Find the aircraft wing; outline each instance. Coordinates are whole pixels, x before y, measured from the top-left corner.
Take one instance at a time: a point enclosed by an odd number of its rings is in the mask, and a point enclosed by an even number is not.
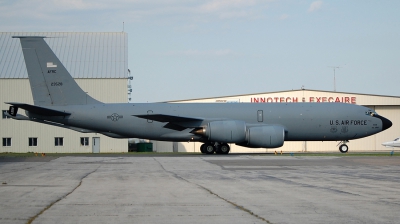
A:
[[[13,116],[15,116],[18,108],[21,108],[25,110],[39,115],[48,116],[67,116],[71,114],[63,111],[54,110],[42,107],[21,103],[7,102],[5,103],[9,104],[13,106],[10,106],[9,114]]]
[[[198,118],[194,118],[177,116],[160,114],[149,114],[145,115],[132,115],[137,117],[160,122],[188,122],[197,121],[201,121],[204,119]]]
[[[144,115],[131,115],[141,118],[149,120],[157,121],[163,123],[168,123],[163,127],[174,130],[181,131],[187,128],[196,127],[198,127],[204,120],[203,118],[185,117],[171,115],[159,114],[148,114]]]

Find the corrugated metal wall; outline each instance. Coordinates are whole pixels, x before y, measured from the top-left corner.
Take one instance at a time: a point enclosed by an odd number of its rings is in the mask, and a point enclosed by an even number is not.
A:
[[[225,96],[210,98],[194,99],[188,100],[170,101],[174,103],[195,102],[206,102],[210,103],[221,102],[252,102],[257,103],[280,102],[295,102],[296,99],[298,102],[302,102],[304,97],[304,102],[323,102],[324,99],[326,102],[339,100],[339,102],[345,102],[346,98],[351,101],[353,97],[355,104],[367,106],[384,105],[400,105],[400,97],[395,96],[373,95],[355,93],[341,92],[324,91],[316,90],[293,90],[291,91],[268,92],[262,93],[258,93],[243,95]]]
[[[15,36],[47,36],[46,41],[74,78],[82,89],[96,99],[108,103],[127,103],[127,62],[128,58],[127,49],[127,34],[122,32],[83,33],[65,32],[37,32],[33,33],[19,32],[2,32],[0,36],[0,110],[8,110],[8,105],[3,102],[19,102],[33,104],[33,100],[19,39],[10,37]],[[11,147],[0,146],[0,152],[43,152],[47,153],[54,152],[60,153],[87,152],[92,152],[93,137],[100,137],[100,152],[128,152],[128,139],[114,139],[98,134],[85,134],[65,129],[31,122],[8,119],[0,119],[0,138],[12,138],[12,143]],[[30,137],[38,138],[38,146],[28,147]],[[64,137],[64,146],[55,146],[55,137]],[[81,146],[80,137],[89,137],[89,146]]]
[[[115,139],[99,134],[90,133],[90,134],[76,132],[71,130],[51,126],[27,121],[21,121],[10,119],[0,119],[0,138],[12,138],[12,147],[6,147],[0,146],[0,152],[43,152],[48,153],[52,152],[63,153],[92,152],[92,137],[100,137],[100,152],[128,152],[128,139]],[[126,100],[121,100],[126,93],[126,79],[76,79],[77,83],[87,92],[88,92],[95,98],[105,102],[126,102]],[[32,96],[28,79],[0,79],[0,93],[1,110],[7,110],[9,105],[3,102],[21,102],[33,104]],[[38,138],[38,147],[28,147],[28,138],[33,137]],[[64,146],[54,146],[54,137],[64,137]],[[80,137],[90,137],[89,146],[80,146]],[[23,113],[23,109],[19,113]]]
[[[95,33],[85,32],[81,33],[71,32],[0,32],[0,78],[28,78],[20,43],[19,38],[12,38],[12,36],[46,36],[45,40],[66,68],[74,78],[127,78],[128,74],[127,64],[128,58],[127,48],[128,50],[127,33],[121,32],[105,32]]]

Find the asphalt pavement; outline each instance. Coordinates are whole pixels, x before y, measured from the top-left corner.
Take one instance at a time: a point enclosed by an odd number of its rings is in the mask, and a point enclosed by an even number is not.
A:
[[[327,156],[232,155],[214,156],[199,155],[187,156],[154,156],[150,154],[141,157],[123,156],[92,157],[88,156],[5,158],[0,159],[0,223],[398,223],[400,219],[400,157],[380,156],[341,157]]]

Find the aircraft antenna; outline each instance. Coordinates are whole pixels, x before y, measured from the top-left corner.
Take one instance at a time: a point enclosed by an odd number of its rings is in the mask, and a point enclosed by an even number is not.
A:
[[[335,70],[340,68],[342,67],[336,66],[329,66],[327,67],[333,68],[334,76],[334,92],[336,92],[336,85],[335,74]]]

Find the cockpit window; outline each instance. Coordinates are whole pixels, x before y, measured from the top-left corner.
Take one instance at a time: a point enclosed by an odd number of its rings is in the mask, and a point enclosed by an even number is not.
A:
[[[365,112],[367,114],[365,115],[373,116],[378,114],[374,111],[370,110],[369,110]]]
[[[393,141],[398,141],[400,139],[398,138],[397,138]]]

